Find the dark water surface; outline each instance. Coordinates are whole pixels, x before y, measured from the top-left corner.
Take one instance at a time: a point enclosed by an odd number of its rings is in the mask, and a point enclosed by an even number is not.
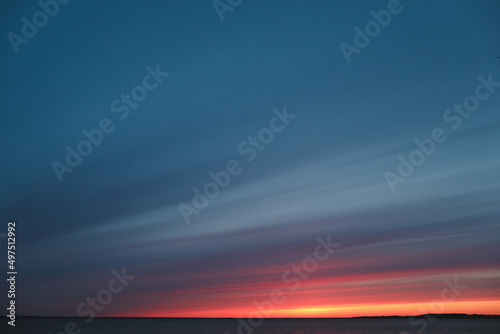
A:
[[[181,319],[119,318],[97,318],[88,324],[81,318],[17,318],[15,329],[9,325],[6,333],[87,334],[218,334],[350,334],[451,334],[487,334],[500,333],[500,319],[436,319],[430,322],[422,320],[412,326],[407,318],[389,319],[269,319],[264,319],[262,325],[253,327],[249,325],[240,325],[236,319]]]

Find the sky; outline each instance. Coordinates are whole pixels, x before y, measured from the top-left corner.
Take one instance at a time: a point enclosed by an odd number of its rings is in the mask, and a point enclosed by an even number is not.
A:
[[[499,58],[500,4],[496,1],[401,1],[398,6],[390,1],[223,1],[216,9],[211,1],[73,1],[48,7],[53,16],[36,14],[41,8],[37,1],[1,1],[1,99],[0,146],[1,158],[0,245],[6,247],[7,222],[16,222],[17,315],[71,316],[213,317],[245,317],[267,304],[269,317],[330,317],[432,313],[471,313],[500,314],[500,62]],[[32,29],[22,19],[43,21]],[[86,298],[96,298],[100,306],[92,309]],[[374,11],[384,25],[374,24]]]

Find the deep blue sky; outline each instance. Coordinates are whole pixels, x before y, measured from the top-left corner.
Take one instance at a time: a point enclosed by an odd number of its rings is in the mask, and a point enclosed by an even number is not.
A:
[[[29,18],[40,9],[36,1],[3,1],[0,6],[1,31],[4,37],[0,50],[2,118],[0,123],[1,185],[0,218],[18,221],[19,313],[37,315],[75,315],[74,307],[106,285],[110,269],[124,267],[138,277],[117,303],[111,304],[104,314],[193,311],[190,302],[180,303],[172,296],[177,292],[202,301],[209,289],[221,290],[227,283],[206,273],[222,273],[241,290],[238,307],[251,307],[251,293],[237,263],[245,259],[245,268],[258,273],[252,282],[281,281],[266,274],[269,264],[288,265],[305,257],[317,236],[329,235],[344,245],[343,257],[353,262],[335,275],[390,273],[397,280],[399,270],[414,270],[423,287],[431,272],[468,279],[475,293],[469,299],[499,298],[500,184],[499,160],[500,122],[500,87],[455,131],[443,119],[444,111],[474,93],[480,75],[500,82],[500,4],[496,1],[401,1],[403,9],[348,65],[339,47],[340,42],[353,43],[355,25],[362,27],[371,20],[370,11],[385,9],[388,1],[245,1],[220,20],[210,1],[70,1],[16,54],[6,36],[10,31],[20,35],[23,15]],[[180,203],[192,204],[193,187],[201,188],[209,179],[208,172],[222,170],[230,159],[240,161],[243,171],[187,226],[177,208]],[[80,131],[96,128],[102,118],[111,118],[116,129],[60,183],[51,167],[52,161],[64,162],[66,144],[74,148],[84,138]],[[415,149],[414,140],[428,138],[434,128],[443,128],[449,138],[392,193],[383,175],[387,171],[396,172],[400,154],[406,157]],[[238,144],[268,125],[274,108],[298,115],[250,164],[237,152]],[[112,101],[142,82],[147,66],[171,73],[124,121],[109,109]],[[382,260],[378,266],[361,265],[355,261],[376,253]],[[232,305],[223,293],[214,298],[222,305]],[[408,261],[392,259],[395,251]]]

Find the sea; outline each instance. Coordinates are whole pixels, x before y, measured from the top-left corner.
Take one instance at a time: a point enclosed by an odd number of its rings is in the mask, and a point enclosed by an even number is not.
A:
[[[500,333],[500,319],[415,319],[411,323],[408,318],[367,318],[339,319],[266,319],[253,321],[232,319],[184,319],[146,318],[95,318],[87,324],[84,318],[52,318],[22,317],[16,319],[16,327],[8,326],[7,333],[46,334],[489,334]]]

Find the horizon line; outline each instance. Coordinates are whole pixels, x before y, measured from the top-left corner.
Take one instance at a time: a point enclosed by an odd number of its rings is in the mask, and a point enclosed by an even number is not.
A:
[[[436,316],[444,317],[448,316],[459,317],[500,317],[500,314],[479,314],[457,313],[422,313],[424,314],[412,315],[392,315],[370,316],[337,317],[265,317],[265,319],[339,319],[384,318],[408,318],[413,317]],[[151,319],[234,319],[236,320],[242,317],[174,317],[164,316],[166,317],[158,316],[97,316],[94,318],[99,318],[103,319],[110,318],[116,318]],[[75,316],[31,315],[16,315],[16,317],[46,318],[89,318],[87,317]],[[0,316],[6,316],[5,314]]]

